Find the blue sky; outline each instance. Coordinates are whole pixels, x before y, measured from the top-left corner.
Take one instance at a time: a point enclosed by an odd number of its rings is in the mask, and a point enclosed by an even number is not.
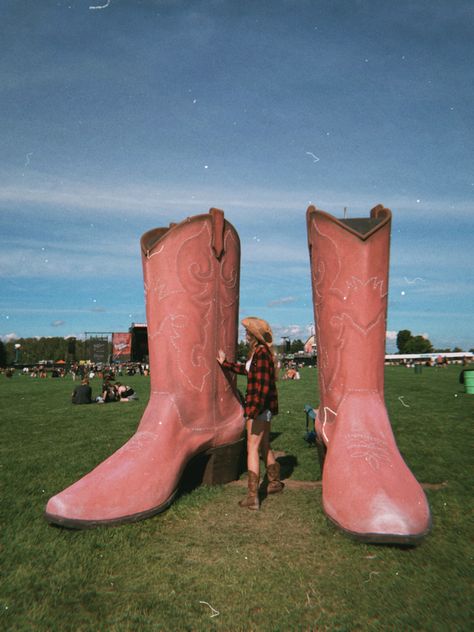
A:
[[[218,206],[237,229],[242,241],[241,315],[256,314],[268,319],[278,336],[307,338],[313,319],[304,214],[309,202],[336,215],[363,216],[379,202],[393,210],[387,349],[393,349],[393,337],[400,328],[427,335],[436,347],[474,347],[472,246],[474,230],[473,113],[474,4],[469,0],[374,0],[290,1],[68,0],[2,0],[0,58],[0,335],[4,340],[24,336],[80,335],[87,331],[126,331],[131,323],[145,320],[139,241],[142,232]]]

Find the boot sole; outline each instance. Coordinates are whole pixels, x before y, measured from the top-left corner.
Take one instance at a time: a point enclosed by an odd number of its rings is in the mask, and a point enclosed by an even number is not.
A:
[[[380,544],[412,546],[418,546],[431,531],[431,519],[429,526],[425,531],[418,534],[409,535],[374,533],[360,533],[351,531],[344,528],[335,520],[325,512],[326,517],[330,523],[347,536],[356,541],[371,544]]]
[[[281,488],[273,490],[269,489],[265,490],[267,491],[267,495],[272,495],[280,493],[282,493],[284,489],[284,483]]]
[[[192,457],[186,464],[177,486],[167,500],[154,508],[133,514],[105,520],[87,520],[75,519],[59,516],[45,512],[44,517],[49,524],[72,529],[89,529],[101,526],[113,526],[137,522],[146,519],[163,512],[170,507],[178,494],[192,491],[201,485],[211,485],[224,484],[238,479],[242,470],[244,447],[244,438],[234,443],[206,450]]]

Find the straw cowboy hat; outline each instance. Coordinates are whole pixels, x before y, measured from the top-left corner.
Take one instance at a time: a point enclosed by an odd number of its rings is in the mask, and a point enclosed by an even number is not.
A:
[[[271,328],[269,324],[264,320],[257,317],[247,317],[242,321],[242,325],[260,342],[270,347],[273,343],[273,336]]]

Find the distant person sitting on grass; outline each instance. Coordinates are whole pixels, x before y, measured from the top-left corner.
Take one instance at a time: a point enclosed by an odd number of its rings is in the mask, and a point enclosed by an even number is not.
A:
[[[129,386],[117,382],[115,386],[119,397],[119,400],[124,402],[132,400],[137,400],[138,398],[133,388]]]
[[[76,386],[72,394],[72,404],[88,404],[92,403],[92,390],[89,384],[88,378],[84,378],[80,385]]]
[[[300,375],[298,370],[297,369],[290,367],[286,372],[284,379],[289,380],[298,380],[300,379]]]
[[[116,386],[112,382],[113,378],[108,376],[105,380],[102,386],[102,391],[101,396],[97,397],[97,403],[108,403],[118,401],[119,398]]]

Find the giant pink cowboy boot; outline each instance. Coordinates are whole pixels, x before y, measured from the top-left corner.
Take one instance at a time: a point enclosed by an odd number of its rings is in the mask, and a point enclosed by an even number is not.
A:
[[[363,541],[414,544],[429,532],[431,523],[429,507],[423,490],[401,457],[394,438],[384,401],[384,366],[391,212],[382,206],[373,208],[369,218],[340,220],[311,206],[307,210],[307,224],[312,276],[313,299],[317,341],[320,404],[316,419],[316,432],[326,451],[322,480],[323,507],[327,516],[343,531]]]
[[[225,221],[222,210],[212,209],[209,214],[194,216],[176,225],[147,232],[141,239],[146,301],[151,378],[151,392],[149,402],[136,432],[125,445],[84,477],[48,501],[45,517],[49,522],[75,528],[83,528],[141,520],[164,510],[172,503],[185,467],[196,457],[208,460],[204,478],[205,483],[223,483],[238,477],[241,451],[243,447],[243,412],[235,390],[216,360],[218,349],[223,348],[229,357],[234,357],[237,339],[240,249],[238,236],[232,225]]]

